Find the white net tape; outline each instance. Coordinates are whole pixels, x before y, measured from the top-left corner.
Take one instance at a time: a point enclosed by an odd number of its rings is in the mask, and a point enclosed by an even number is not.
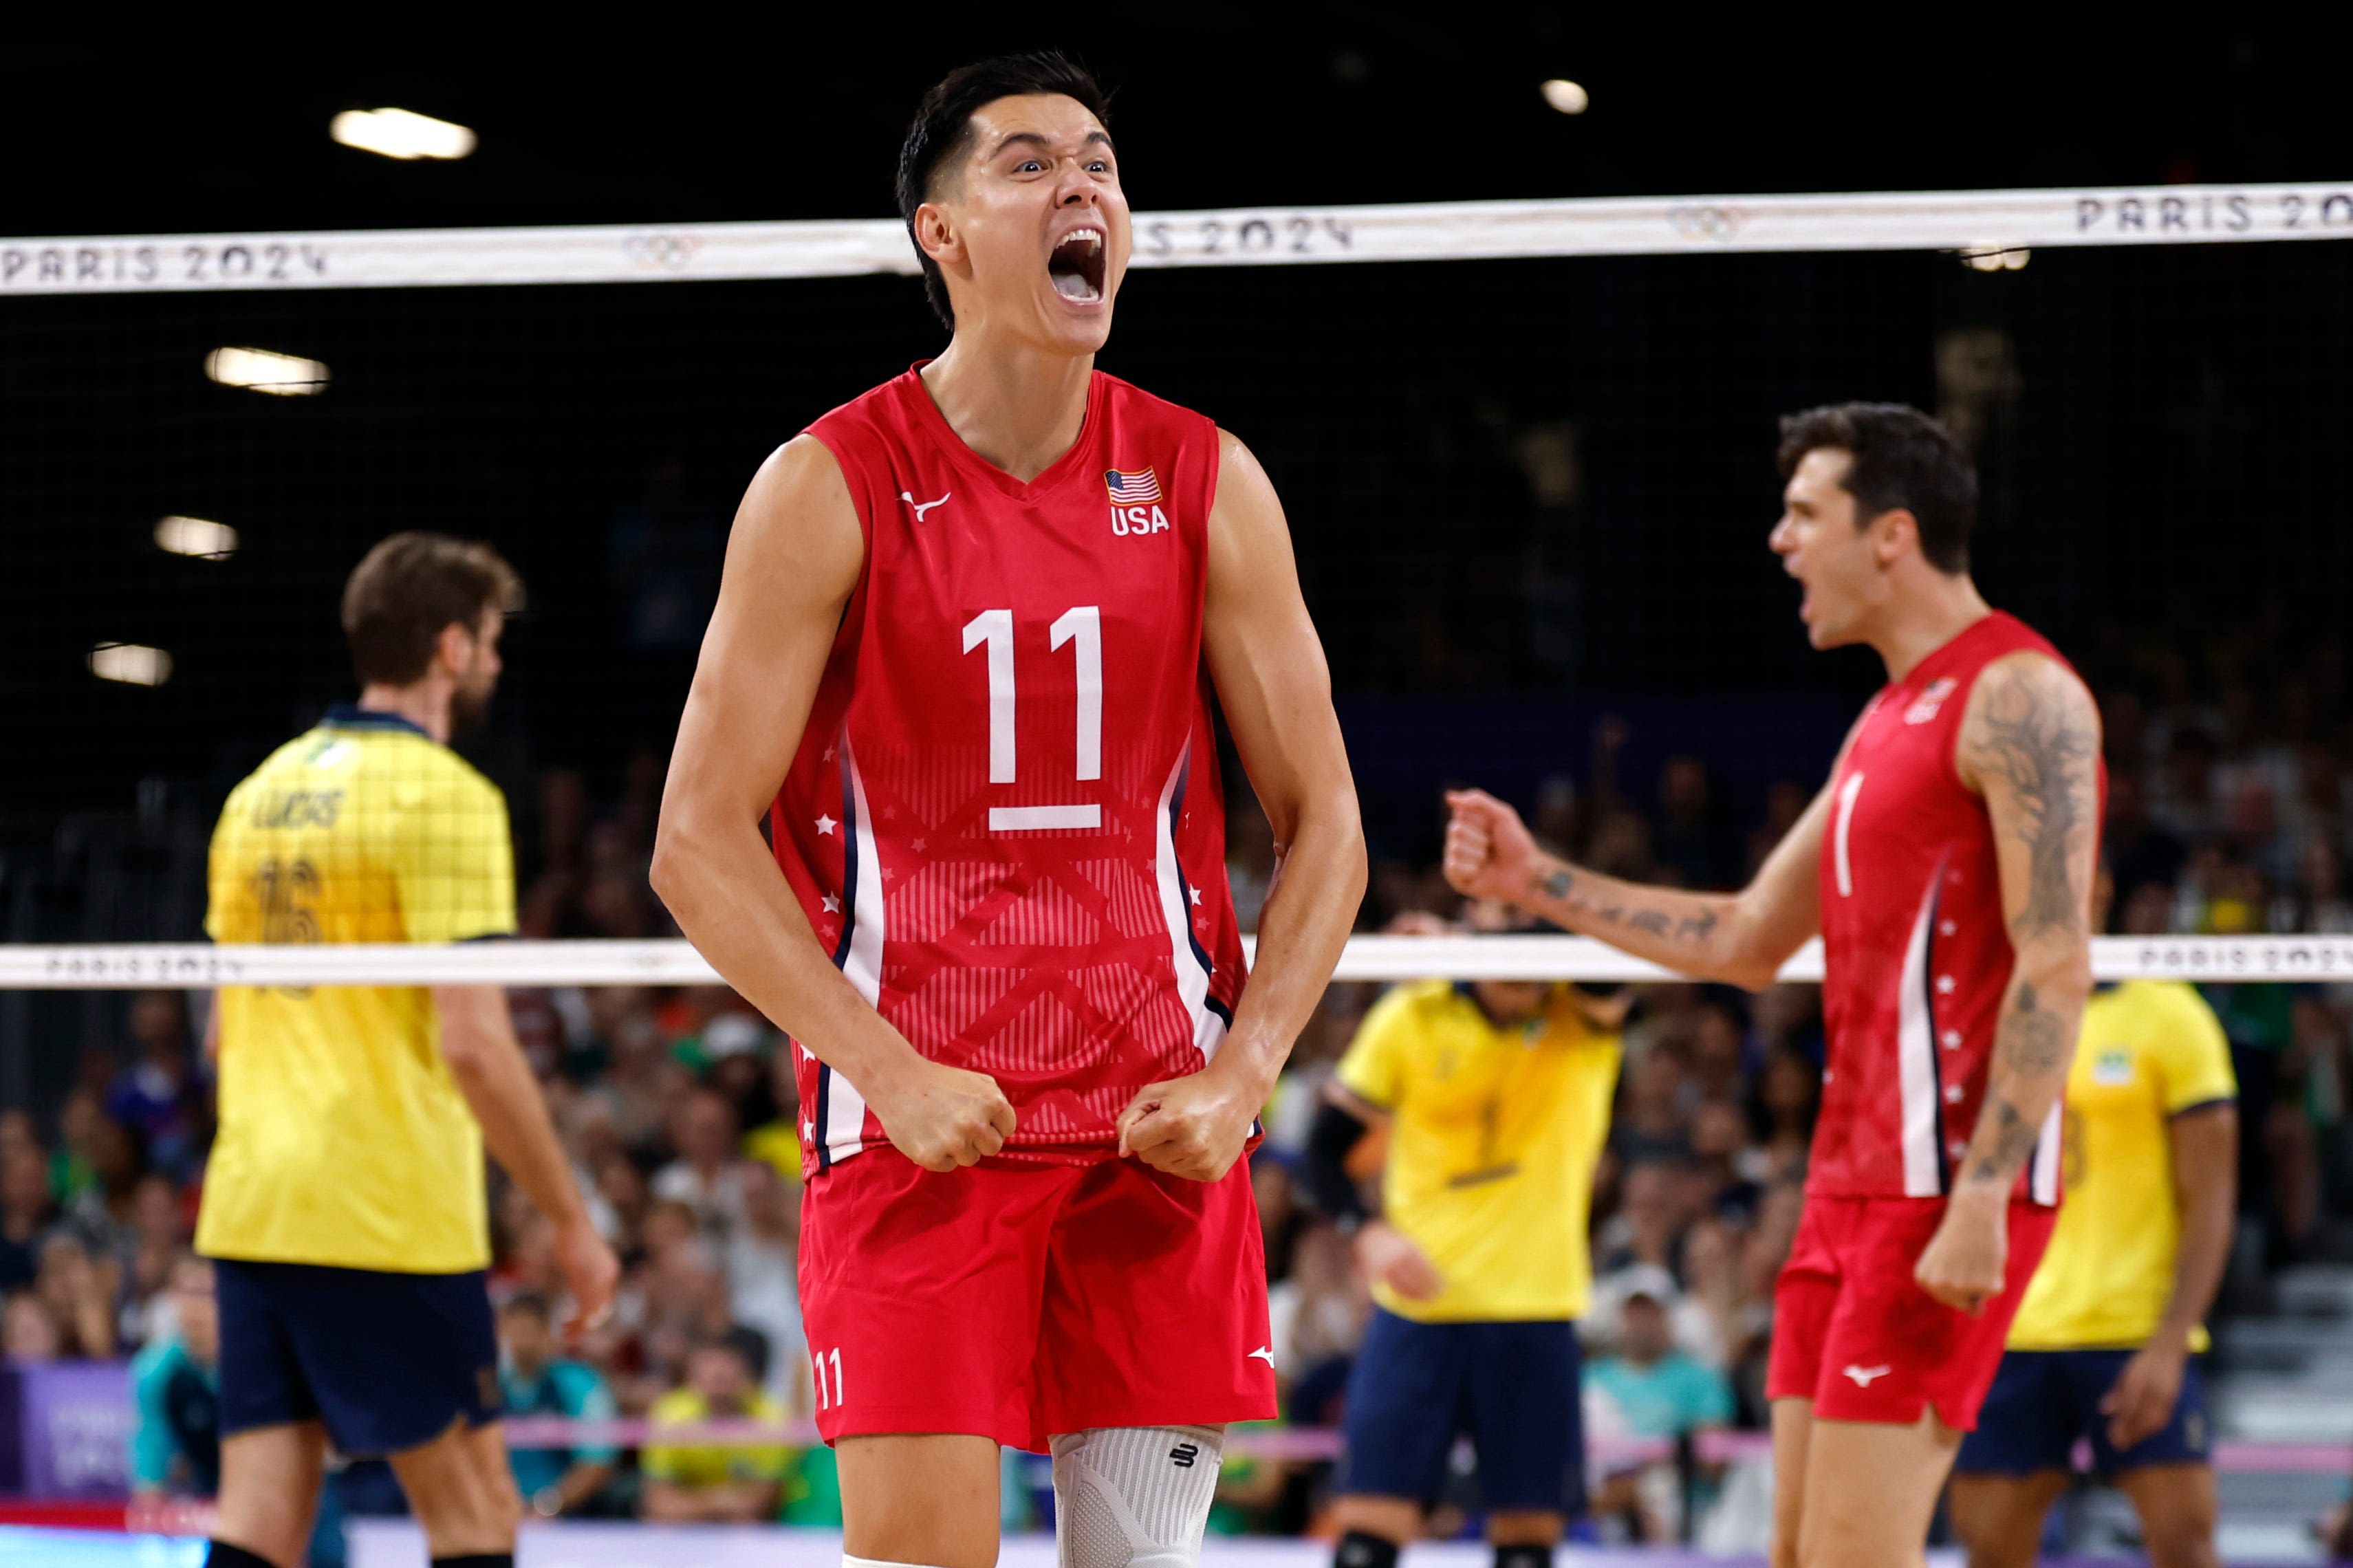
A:
[[[0,944],[0,989],[80,990],[143,987],[495,984],[508,985],[673,985],[719,983],[720,976],[690,944],[680,941],[517,941],[453,945]],[[1664,981],[1676,974],[1589,939],[1562,936],[1359,937],[1351,938],[1335,973],[1336,980],[1384,982],[1434,977],[1501,980]],[[2099,979],[2168,978],[2223,982],[2353,983],[2353,934],[2316,936],[2104,938],[2094,941],[2093,969]],[[1821,946],[1810,942],[1780,971],[1784,982],[1819,982],[1822,973]]]
[[[2288,184],[2199,185],[1831,195],[1606,198],[1266,208],[1136,215],[1134,264],[1139,267],[1202,267],[1746,252],[1911,250],[2009,251],[2043,247],[2353,238],[2353,182]],[[783,279],[916,272],[904,226],[890,219],[0,239],[0,296]]]

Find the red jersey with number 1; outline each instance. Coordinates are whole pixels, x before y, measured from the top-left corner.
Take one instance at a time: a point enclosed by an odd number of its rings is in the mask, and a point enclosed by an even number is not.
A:
[[[1976,681],[1989,663],[2026,649],[2064,663],[2052,645],[2014,617],[1997,612],[1977,621],[1873,698],[1858,721],[1832,785],[1832,818],[1821,849],[1820,881],[1826,970],[1823,998],[1828,1050],[1808,1192],[1827,1196],[1932,1197],[1946,1194],[1985,1101],[1999,1012],[2012,974],[2014,954],[2007,933],[1992,826],[1983,798],[1962,785],[1955,763],[1959,729]],[[2046,1205],[2060,1201],[2059,1106],[2052,1106],[2019,1196]]]
[[[774,853],[818,933],[857,988],[925,1058],[993,1076],[1018,1115],[1005,1158],[1083,1163],[1114,1153],[1114,1120],[1142,1086],[1197,1070],[1220,1044],[1245,975],[1240,937],[1225,875],[1222,795],[1201,654],[1208,517],[1219,466],[1212,421],[1095,373],[1078,443],[1026,484],[967,448],[934,403],[916,368],[821,418],[808,430],[838,460],[865,533],[866,552],[799,748],[771,812]],[[805,1150],[812,1172],[888,1142],[856,1086],[803,1049],[799,1060]]]

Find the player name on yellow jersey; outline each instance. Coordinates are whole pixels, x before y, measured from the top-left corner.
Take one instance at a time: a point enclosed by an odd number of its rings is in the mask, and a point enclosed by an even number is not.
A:
[[[411,987],[318,987],[299,989],[225,988],[220,992],[219,1131],[207,1168],[195,1245],[210,1257],[414,1273],[458,1273],[486,1267],[489,1256],[480,1131],[445,1065],[430,991]],[[453,752],[397,716],[338,706],[321,725],[280,748],[231,794],[211,843],[207,931],[219,942],[448,942],[513,933],[516,921],[512,843],[505,804],[497,788]]]
[[[1381,1283],[1374,1295],[1388,1310],[1421,1321],[1506,1321],[1576,1318],[1587,1310],[1592,1281],[1587,1224],[1594,1170],[1605,1143],[1620,1057],[1620,1039],[1589,1025],[1567,987],[1558,987],[1544,1011],[1524,1027],[1497,1027],[1465,990],[1442,980],[1398,985],[1371,1009],[1336,1072],[1342,1085],[1392,1117],[1383,1190],[1386,1219],[1423,1249],[1446,1281],[1433,1300],[1409,1301]]]
[[[2095,993],[2087,1005],[2065,1092],[2063,1204],[2052,1237],[2007,1340],[2010,1349],[2037,1351],[2138,1347],[2155,1332],[2171,1296],[2180,1234],[2170,1140],[2171,1119],[2237,1094],[2226,1037],[2211,1009],[2189,984],[2167,981],[2136,981]],[[2207,1348],[2203,1328],[2193,1338],[2192,1350]]]

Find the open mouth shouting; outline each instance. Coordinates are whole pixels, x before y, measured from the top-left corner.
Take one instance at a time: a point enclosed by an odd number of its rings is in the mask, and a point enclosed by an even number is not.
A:
[[[1055,291],[1063,299],[1083,305],[1103,300],[1106,264],[1105,232],[1100,226],[1091,225],[1073,229],[1060,239],[1050,253],[1047,264],[1050,281]]]

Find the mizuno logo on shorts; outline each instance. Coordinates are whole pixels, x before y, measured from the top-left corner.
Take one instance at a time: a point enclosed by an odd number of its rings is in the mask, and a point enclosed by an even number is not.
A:
[[[1868,1389],[1872,1382],[1886,1375],[1892,1371],[1892,1367],[1884,1364],[1872,1368],[1864,1368],[1853,1363],[1843,1369],[1843,1374],[1854,1382],[1858,1387]]]

